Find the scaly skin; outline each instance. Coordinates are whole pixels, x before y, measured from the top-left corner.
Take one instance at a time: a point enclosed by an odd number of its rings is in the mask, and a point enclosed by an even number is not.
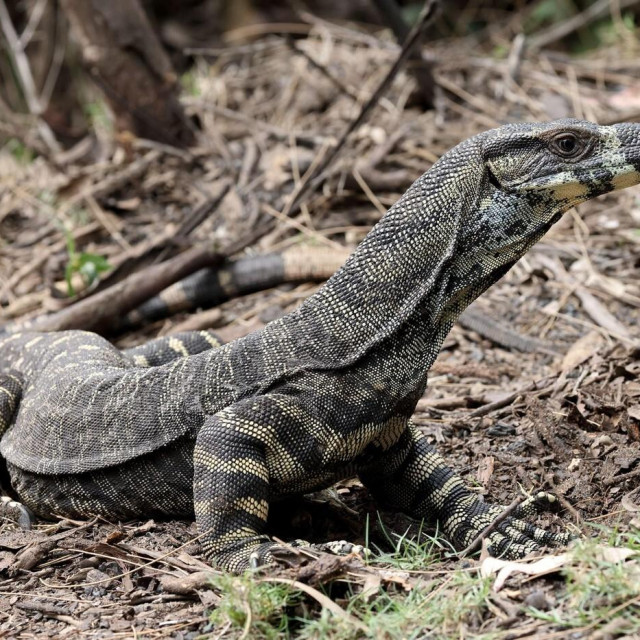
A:
[[[0,422],[6,430],[0,444],[16,491],[26,505],[40,515],[128,517],[195,513],[206,554],[216,565],[235,572],[270,559],[274,544],[264,529],[270,501],[280,496],[317,490],[356,473],[380,503],[438,523],[456,547],[464,547],[495,519],[501,508],[481,503],[411,424],[410,417],[426,386],[427,373],[455,319],[480,294],[507,271],[571,206],[601,194],[640,182],[640,125],[624,124],[607,127],[567,119],[559,122],[509,125],[470,138],[442,157],[388,212],[339,271],[295,311],[251,335],[215,349],[208,349],[202,333],[197,339],[204,351],[187,357],[164,340],[147,347],[147,355],[164,348],[163,366],[141,367],[134,363],[145,351],[123,354],[95,334],[74,331],[57,334],[20,333],[0,339]],[[565,542],[566,537],[539,530],[520,518],[547,507],[551,499],[544,494],[500,523],[488,536],[490,552],[515,557],[536,550],[541,544]]]

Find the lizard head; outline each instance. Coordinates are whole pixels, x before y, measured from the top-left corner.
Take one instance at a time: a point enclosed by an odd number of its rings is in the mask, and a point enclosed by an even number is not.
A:
[[[640,183],[640,124],[622,124],[602,126],[580,120],[560,120],[547,123],[510,124],[484,133],[460,145],[461,158],[476,157],[475,162],[460,160],[460,167],[470,176],[465,193],[460,199],[463,205],[457,234],[450,281],[452,290],[466,289],[468,296],[461,308],[509,269],[571,207],[601,194]]]
[[[529,201],[541,215],[556,216],[573,206],[599,195],[636,184],[640,182],[640,124],[620,124],[609,126],[601,126],[588,122],[568,119],[539,124],[509,125],[488,133],[482,144],[482,150],[488,177],[494,187],[508,194],[520,195]]]
[[[572,206],[608,192],[640,183],[640,124],[621,124],[602,126],[580,120],[560,120],[547,123],[510,124],[484,133],[468,142],[475,143],[481,166],[481,185],[472,191],[478,198],[474,204],[468,205],[462,223],[458,253],[486,254],[498,266],[518,259]]]

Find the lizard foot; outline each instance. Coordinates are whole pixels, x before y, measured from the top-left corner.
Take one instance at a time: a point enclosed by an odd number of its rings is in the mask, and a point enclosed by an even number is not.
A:
[[[35,521],[35,517],[31,510],[22,504],[13,500],[7,496],[0,496],[0,515],[16,522],[23,530],[30,530]]]
[[[524,519],[541,513],[555,510],[559,502],[553,494],[540,492],[515,507],[507,517],[500,519],[504,515],[505,509],[498,506],[492,506],[480,501],[477,497],[468,495],[453,505],[444,521],[445,532],[450,536],[457,548],[466,548],[480,542],[484,537],[488,542],[488,551],[493,556],[509,559],[517,559],[538,551],[545,546],[565,546],[573,537],[567,533],[554,533],[531,524]]]

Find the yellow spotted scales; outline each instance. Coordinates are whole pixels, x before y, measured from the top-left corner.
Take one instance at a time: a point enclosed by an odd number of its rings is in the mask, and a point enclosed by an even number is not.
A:
[[[566,119],[554,122],[507,125],[470,138],[446,154],[393,206],[329,282],[293,312],[246,337],[222,346],[206,331],[157,340],[123,353],[95,334],[75,330],[56,334],[20,333],[0,338],[0,447],[15,491],[24,505],[40,516],[62,515],[77,518],[99,513],[110,518],[195,515],[206,555],[217,566],[234,572],[269,561],[275,544],[267,535],[266,520],[270,502],[280,497],[319,489],[356,474],[381,505],[436,522],[457,548],[465,547],[502,512],[475,497],[411,423],[411,415],[425,388],[428,371],[454,321],[471,302],[500,277],[573,205],[604,193],[640,182],[640,124],[601,125]],[[548,506],[553,499],[543,493],[499,523],[488,535],[490,553],[516,557],[567,538],[535,527],[522,518]],[[3,501],[0,507],[24,515],[14,501]]]

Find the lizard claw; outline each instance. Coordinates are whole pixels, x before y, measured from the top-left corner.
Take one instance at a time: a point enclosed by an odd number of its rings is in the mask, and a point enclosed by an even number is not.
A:
[[[35,517],[29,508],[7,496],[0,496],[0,515],[8,518],[18,523],[19,527],[25,530],[30,530],[35,521]]]
[[[30,530],[36,519],[31,510],[19,502],[13,500],[7,496],[0,496],[0,515],[8,518],[18,523],[21,529]]]
[[[256,570],[265,564],[261,560],[260,554],[256,550],[250,554],[249,559],[249,568],[252,570]]]

